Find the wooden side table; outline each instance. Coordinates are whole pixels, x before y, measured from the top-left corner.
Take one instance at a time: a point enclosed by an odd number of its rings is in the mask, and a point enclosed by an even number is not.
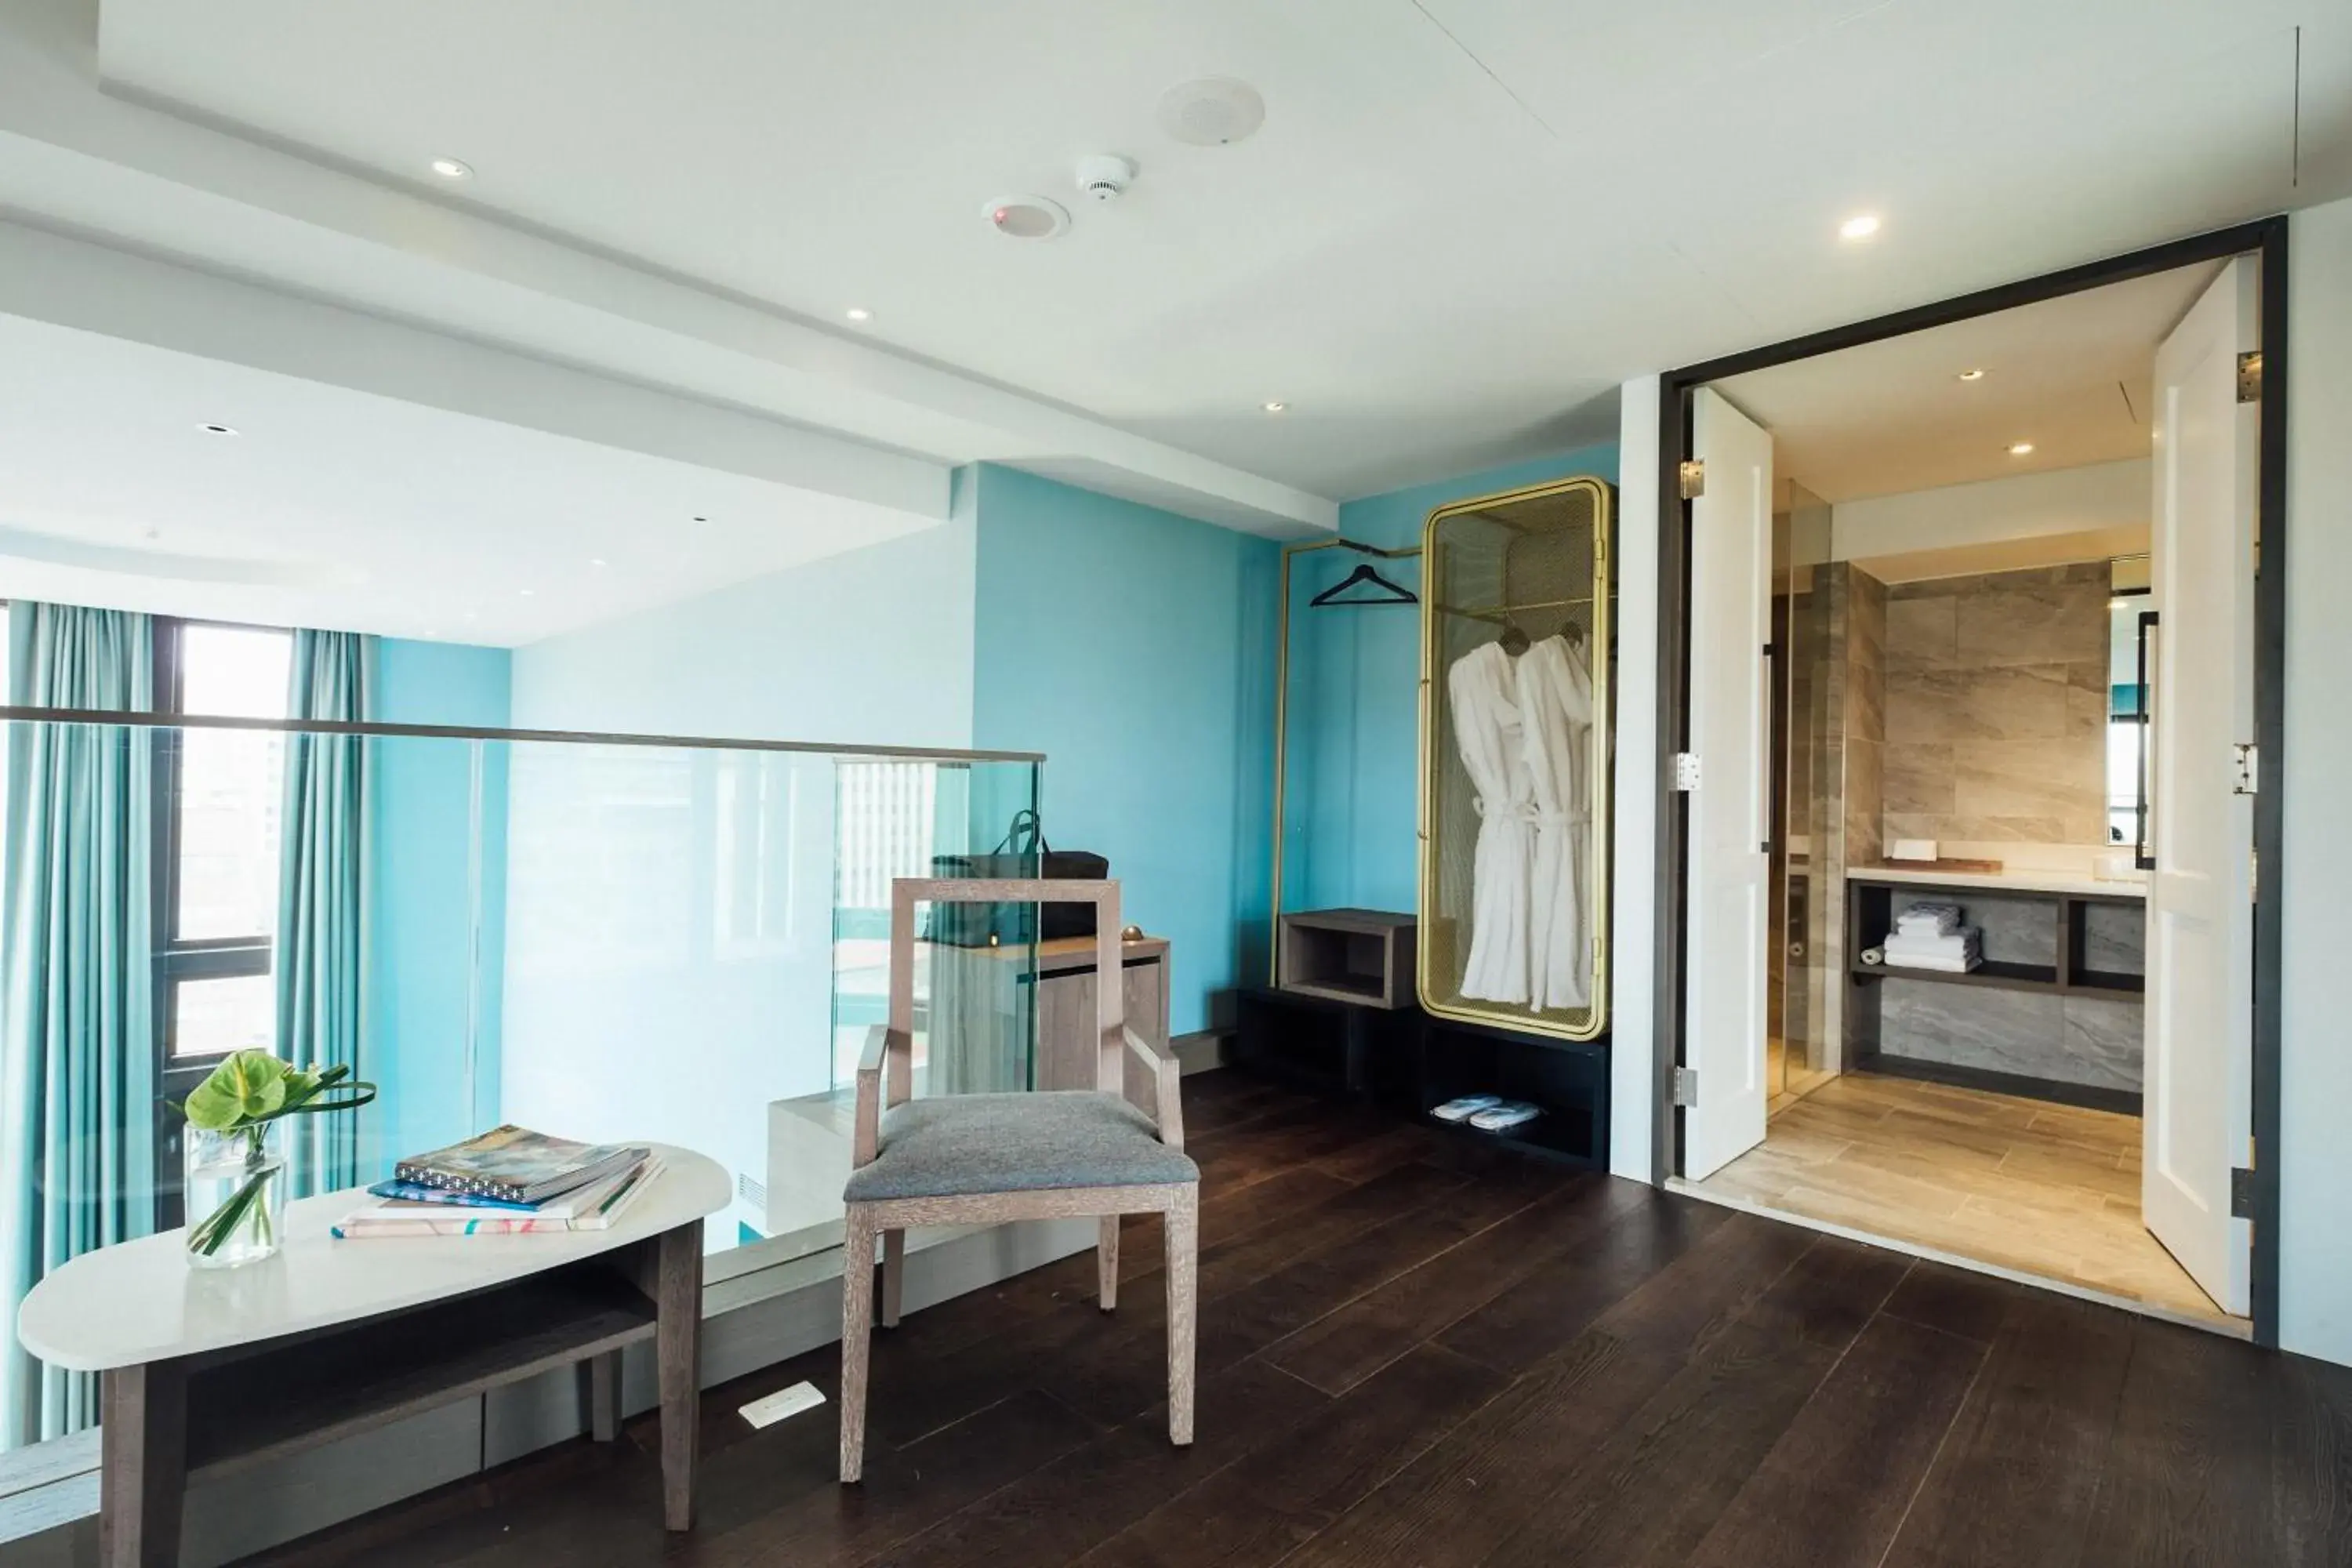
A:
[[[930,1012],[943,1026],[932,1036],[929,1093],[953,1093],[1093,1088],[1098,1053],[1093,1029],[1097,950],[1092,936],[1040,942],[1035,948],[1034,1053],[1015,1026],[1018,1016],[1010,1006],[1031,952],[1026,942],[992,948],[919,942],[919,960],[931,978]],[[1121,943],[1123,1001],[1129,1025],[1156,1047],[1169,1046],[1170,945],[1165,938],[1146,936]],[[1148,1072],[1131,1062],[1127,1082],[1128,1099],[1149,1114],[1156,1114],[1156,1090]]]
[[[556,1368],[585,1365],[591,1435],[605,1441],[618,1435],[619,1352],[651,1339],[658,1360],[666,1524],[679,1531],[693,1524],[698,1397],[702,1218],[728,1204],[730,1184],[717,1163],[688,1150],[655,1145],[665,1170],[613,1228],[602,1232],[335,1241],[329,1227],[367,1199],[355,1188],[289,1204],[280,1253],[260,1263],[224,1271],[189,1268],[180,1230],[87,1253],[48,1276],[23,1301],[17,1332],[28,1352],[58,1366],[101,1374],[100,1561],[108,1568],[156,1568],[178,1562],[184,1495],[188,1479],[254,1466]]]

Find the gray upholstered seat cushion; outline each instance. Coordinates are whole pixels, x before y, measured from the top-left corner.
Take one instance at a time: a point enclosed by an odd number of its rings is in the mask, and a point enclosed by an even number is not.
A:
[[[853,1172],[845,1191],[845,1203],[1022,1191],[1197,1182],[1199,1170],[1191,1159],[1160,1142],[1152,1120],[1118,1096],[1091,1090],[967,1095],[914,1100],[887,1110],[881,1119],[877,1158]]]

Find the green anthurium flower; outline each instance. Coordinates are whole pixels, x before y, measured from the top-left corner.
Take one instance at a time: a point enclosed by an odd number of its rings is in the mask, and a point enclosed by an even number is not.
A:
[[[267,1120],[278,1112],[288,1098],[289,1068],[270,1054],[255,1048],[232,1053],[188,1096],[184,1111],[192,1126],[220,1132],[247,1122]]]

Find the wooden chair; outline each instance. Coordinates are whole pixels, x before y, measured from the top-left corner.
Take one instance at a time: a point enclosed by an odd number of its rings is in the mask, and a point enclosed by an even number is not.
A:
[[[1097,1216],[1100,1309],[1117,1305],[1119,1215],[1151,1212],[1164,1215],[1169,1328],[1169,1432],[1178,1447],[1192,1441],[1199,1170],[1183,1152],[1177,1061],[1126,1026],[1123,1014],[1118,885],[1095,880],[968,880],[901,879],[893,887],[888,1024],[873,1028],[857,1071],[853,1172],[846,1186],[840,1431],[841,1479],[855,1483],[862,1473],[877,1237],[882,1243],[882,1321],[895,1327],[901,1306],[905,1230],[913,1226],[986,1225],[1023,1219]],[[1095,1089],[911,1099],[915,910],[922,902],[1088,902],[1096,905],[1098,1054]],[[1131,1107],[1123,1092],[1127,1053],[1139,1056],[1155,1075],[1156,1119]]]

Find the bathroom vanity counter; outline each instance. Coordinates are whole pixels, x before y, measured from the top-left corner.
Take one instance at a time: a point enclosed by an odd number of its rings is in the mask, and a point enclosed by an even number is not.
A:
[[[1850,880],[1928,889],[1971,889],[2000,892],[2032,893],[2145,900],[2147,892],[2145,880],[2102,879],[2086,873],[2024,868],[1989,872],[1938,869],[1932,866],[1876,865],[1850,868],[1845,874]]]
[[[2139,1110],[2145,977],[2145,888],[2063,873],[2000,874],[1885,867],[1851,869],[1847,877],[1848,976],[1845,1035],[1849,1060],[1864,1068],[2130,1112]],[[1982,962],[1968,973],[1906,969],[1874,961],[1903,909],[1918,900],[1959,905],[1963,922],[1981,932]]]

